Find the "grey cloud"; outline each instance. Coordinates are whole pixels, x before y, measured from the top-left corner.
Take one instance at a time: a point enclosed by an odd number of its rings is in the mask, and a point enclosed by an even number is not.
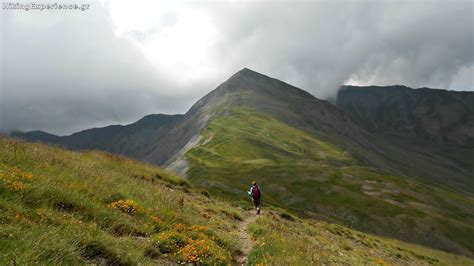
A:
[[[282,80],[307,90],[321,98],[333,96],[340,85],[350,81],[379,85],[400,84],[416,87],[429,86],[439,88],[473,90],[474,48],[474,1],[436,1],[322,1],[286,2],[282,1],[238,2],[207,2],[190,4],[206,12],[213,22],[218,34],[208,58],[219,72],[207,74],[191,84],[184,84],[167,76],[166,69],[155,69],[131,42],[114,36],[114,26],[106,9],[95,3],[88,12],[63,14],[2,12],[2,88],[0,96],[0,129],[18,129],[22,130],[41,129],[56,133],[67,133],[94,126],[130,122],[149,113],[166,112],[184,112],[195,100],[244,66]],[[171,14],[156,18],[156,25],[147,31],[131,31],[127,37],[138,42],[146,40],[148,35],[165,27],[172,28],[180,17]]]
[[[172,94],[173,87],[170,81],[156,70],[130,42],[114,36],[114,27],[105,9],[96,3],[88,12],[71,12],[65,13],[41,12],[4,11],[2,21],[2,97],[0,101],[1,130],[27,130],[40,129],[60,134],[69,133],[93,126],[102,126],[109,123],[128,122],[138,119],[145,114],[157,112],[183,112],[189,100]]]
[[[472,67],[474,60],[474,1],[394,1],[379,3],[372,1],[323,1],[287,3],[266,1],[237,7],[223,6],[214,10],[222,32],[227,34],[220,46],[222,58],[228,55],[235,61],[228,64],[246,65],[299,86],[322,98],[333,96],[338,87],[351,79],[361,83],[383,85],[402,84],[414,87],[429,86],[450,89],[453,85],[453,79],[462,68]],[[472,90],[474,85],[472,81],[464,86]]]

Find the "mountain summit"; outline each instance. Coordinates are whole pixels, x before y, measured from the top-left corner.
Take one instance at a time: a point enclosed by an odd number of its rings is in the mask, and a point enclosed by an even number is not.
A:
[[[39,134],[32,132],[16,135],[24,138],[58,144],[73,149],[98,149],[129,156],[160,165],[171,165],[174,161],[181,159],[186,150],[194,144],[198,138],[200,130],[206,127],[209,121],[218,116],[222,115],[234,108],[245,107],[269,114],[287,123],[304,130],[321,133],[327,130],[327,136],[336,137],[344,135],[343,139],[347,138],[367,146],[371,146],[363,130],[355,124],[347,114],[326,101],[321,101],[305,91],[278,80],[248,69],[244,68],[195,103],[186,114],[170,116],[161,114],[147,116],[135,123],[125,126],[111,126],[86,130],[68,136],[60,137],[45,133]],[[173,168],[181,173],[186,172],[181,160],[180,167],[183,169]]]

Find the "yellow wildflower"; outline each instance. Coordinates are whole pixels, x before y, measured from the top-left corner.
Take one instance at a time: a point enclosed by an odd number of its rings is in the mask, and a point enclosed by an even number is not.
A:
[[[140,212],[141,208],[140,207],[135,201],[128,199],[126,200],[120,200],[113,202],[107,206],[111,207],[109,208],[117,209],[129,214],[135,214],[139,212]]]

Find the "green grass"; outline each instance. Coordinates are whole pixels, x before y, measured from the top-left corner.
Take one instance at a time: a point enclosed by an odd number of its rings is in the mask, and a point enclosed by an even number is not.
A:
[[[251,203],[237,200],[228,201],[216,198],[201,188],[196,188],[181,179],[153,166],[118,156],[94,151],[72,152],[49,146],[0,137],[0,265],[14,264],[69,265],[85,264],[146,265],[192,262],[210,265],[234,263],[233,255],[241,253],[243,242],[239,228],[249,215],[246,210]],[[473,264],[473,260],[389,239],[372,236],[338,225],[304,219],[286,210],[265,207],[262,216],[247,226],[253,247],[248,257],[250,263],[305,265],[309,263],[327,262],[362,263],[375,264],[379,263],[420,265],[429,263],[453,265]],[[334,258],[340,251],[344,254],[342,258]]]
[[[193,248],[200,248],[199,241],[204,241],[214,248],[201,256],[204,261],[209,258],[226,263],[232,260],[230,254],[234,252],[236,239],[233,232],[236,220],[221,212],[214,212],[208,209],[224,209],[238,217],[240,210],[224,203],[211,200],[188,186],[187,182],[156,167],[110,154],[95,152],[70,152],[37,144],[32,144],[4,138],[0,138],[0,185],[0,264],[4,265],[13,263],[22,264],[73,264],[104,261],[121,264],[151,264],[161,260],[170,261],[180,260],[189,261],[200,259],[190,253]],[[176,232],[176,225],[183,225],[179,233],[185,236],[186,240],[183,246],[162,250],[153,244],[152,239],[159,236],[167,236]],[[124,205],[116,204],[117,209],[110,205],[121,200]],[[152,254],[160,254],[157,259]],[[134,205],[137,209],[127,207]]]
[[[297,219],[292,221],[288,221],[280,216],[277,211],[272,211],[267,215],[263,216],[253,225],[248,229],[255,240],[255,246],[250,253],[249,260],[250,264],[266,264],[276,261],[280,264],[287,265],[307,265],[316,264],[321,265],[326,264],[369,265],[472,265],[472,260],[440,251],[427,249],[420,246],[361,233],[336,224],[330,224],[323,222],[315,222]]]
[[[246,196],[245,192],[252,180],[257,180],[265,197],[263,203],[288,208],[300,214],[337,222],[361,230],[472,256],[474,251],[472,244],[471,237],[474,232],[474,214],[470,206],[474,206],[474,199],[466,195],[455,193],[440,187],[424,184],[412,179],[382,172],[376,169],[366,166],[340,147],[329,142],[324,137],[308,133],[290,126],[268,115],[256,112],[249,108],[241,107],[229,110],[213,119],[201,133],[201,144],[187,152],[186,157],[189,163],[188,178],[191,183],[204,187],[212,193],[222,198],[238,201],[244,200]],[[455,232],[465,231],[464,235]]]

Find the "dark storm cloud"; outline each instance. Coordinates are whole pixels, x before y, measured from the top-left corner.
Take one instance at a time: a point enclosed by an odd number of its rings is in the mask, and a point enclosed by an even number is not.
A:
[[[68,133],[93,126],[102,126],[107,124],[135,120],[145,114],[158,111],[177,112],[183,110],[175,106],[190,104],[184,99],[180,99],[166,92],[170,87],[165,77],[161,77],[159,72],[152,67],[135,47],[127,41],[114,36],[114,29],[107,12],[96,3],[88,12],[77,12],[67,11],[69,13],[4,11],[2,21],[2,88],[1,109],[2,123],[0,128],[4,130],[26,130],[41,129],[56,133]]]
[[[348,82],[362,84],[402,84],[415,87],[428,86],[440,88],[472,90],[474,85],[473,77],[474,63],[474,1],[339,1],[271,2],[230,1],[224,2],[186,3],[202,11],[210,18],[217,34],[213,40],[206,65],[210,70],[188,83],[176,79],[176,74],[170,77],[167,65],[152,66],[139,48],[153,34],[160,34],[164,18],[167,31],[173,29],[180,22],[180,10],[172,10],[160,19],[156,19],[158,24],[145,30],[131,30],[118,37],[114,33],[116,29],[108,8],[93,2],[90,11],[69,13],[2,11],[1,50],[0,130],[27,130],[40,129],[55,133],[70,133],[81,129],[113,123],[129,123],[149,113],[166,112],[185,112],[192,102],[243,67],[247,67],[303,88],[322,98],[333,96],[340,85]],[[183,70],[183,80],[192,74]]]
[[[449,89],[456,80],[456,74],[464,68],[470,68],[472,77],[472,68],[474,60],[474,1],[388,1],[381,3],[374,1],[323,1],[289,3],[268,1],[243,5],[224,5],[214,10],[221,32],[227,35],[222,39],[221,50],[222,56],[230,55],[232,59],[228,64],[246,65],[304,88],[321,98],[332,96],[339,85],[349,81],[365,84],[375,84],[380,85],[403,84],[414,87],[429,86]],[[473,89],[474,81],[464,79],[464,88]]]

